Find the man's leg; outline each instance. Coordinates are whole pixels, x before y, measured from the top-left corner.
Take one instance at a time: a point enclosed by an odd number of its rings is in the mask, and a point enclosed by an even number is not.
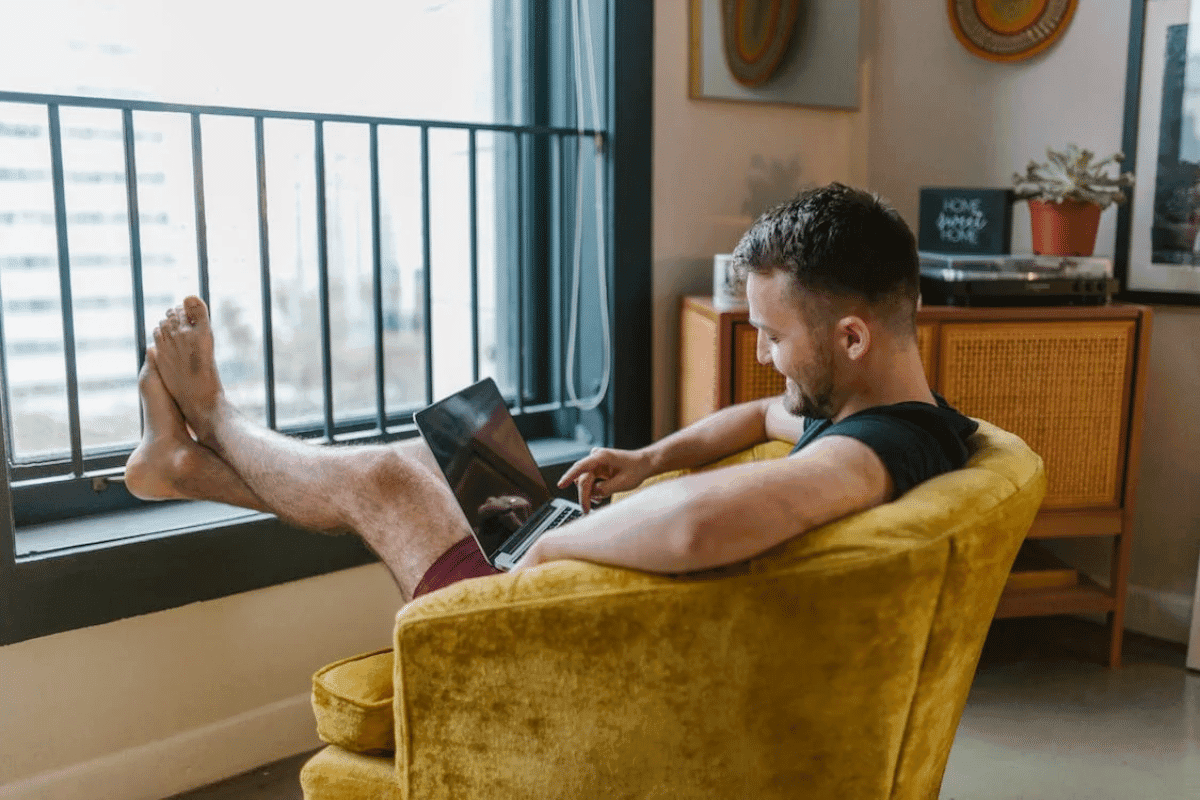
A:
[[[228,493],[245,493],[258,499],[262,507],[299,526],[323,531],[351,531],[359,534],[387,565],[406,598],[410,598],[421,578],[439,556],[470,533],[465,519],[423,439],[414,439],[394,445],[331,447],[308,444],[282,435],[247,420],[226,400],[213,357],[213,344],[207,309],[198,298],[189,297],[155,329],[155,362],[162,383],[196,437],[196,445],[206,448],[241,481],[241,488],[226,478],[215,481]]]

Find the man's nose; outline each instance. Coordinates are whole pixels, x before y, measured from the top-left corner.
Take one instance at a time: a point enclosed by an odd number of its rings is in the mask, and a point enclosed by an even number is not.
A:
[[[769,366],[771,363],[770,349],[766,337],[762,331],[758,331],[756,342],[756,358],[761,365]]]

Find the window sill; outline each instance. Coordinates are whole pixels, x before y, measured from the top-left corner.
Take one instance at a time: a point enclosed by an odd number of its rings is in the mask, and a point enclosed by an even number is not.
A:
[[[201,530],[213,529],[250,521],[272,519],[269,515],[217,503],[194,501],[154,503],[140,508],[91,515],[87,517],[25,526],[17,529],[17,563],[33,559],[53,558],[67,554],[114,546],[141,539],[182,535]]]

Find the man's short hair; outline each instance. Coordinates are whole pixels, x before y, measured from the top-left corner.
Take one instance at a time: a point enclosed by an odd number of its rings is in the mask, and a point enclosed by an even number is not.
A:
[[[865,301],[889,324],[915,333],[915,317],[919,291],[919,261],[914,234],[892,206],[875,194],[836,183],[810,190],[764,213],[742,237],[733,254],[736,268],[761,274],[783,271],[791,277],[794,287],[825,298]]]

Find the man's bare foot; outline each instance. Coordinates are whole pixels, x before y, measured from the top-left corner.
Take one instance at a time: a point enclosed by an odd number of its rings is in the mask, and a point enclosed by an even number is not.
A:
[[[166,389],[177,404],[187,423],[202,444],[211,444],[214,425],[218,415],[225,412],[223,390],[215,364],[213,338],[207,307],[199,297],[191,296],[185,298],[182,305],[170,310],[154,330],[158,372]]]
[[[146,361],[139,376],[139,387],[144,417],[144,428],[141,441],[126,463],[125,479],[127,490],[142,500],[207,499],[262,511],[268,510],[265,505],[218,455],[192,438],[181,412],[161,378],[157,365],[156,351],[153,347],[147,349]]]
[[[180,488],[186,481],[186,473],[192,470],[203,457],[202,448],[190,435],[181,412],[162,381],[156,365],[155,348],[148,348],[145,362],[139,375],[139,387],[144,419],[144,427],[141,441],[127,461],[125,474],[126,486],[133,495],[144,500],[164,500],[186,497]]]

